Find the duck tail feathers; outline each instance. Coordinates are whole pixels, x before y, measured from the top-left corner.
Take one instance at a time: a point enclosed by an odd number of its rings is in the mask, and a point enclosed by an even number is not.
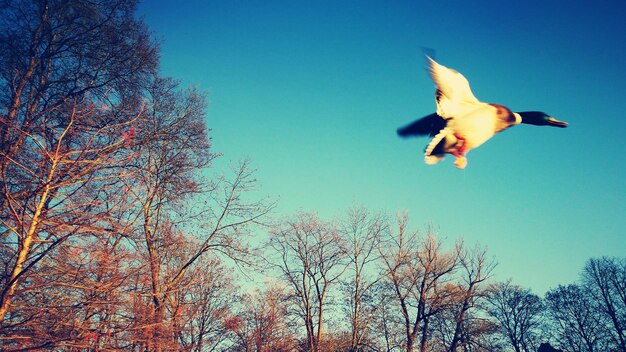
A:
[[[444,159],[444,156],[442,155],[426,155],[424,158],[424,160],[425,164],[429,165],[433,165],[438,163]]]

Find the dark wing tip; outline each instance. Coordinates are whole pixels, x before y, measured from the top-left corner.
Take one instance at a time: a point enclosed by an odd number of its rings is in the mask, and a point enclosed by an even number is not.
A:
[[[423,55],[429,58],[430,59],[434,59],[436,56],[436,50],[433,48],[422,46],[421,48]]]
[[[434,136],[446,126],[447,122],[445,120],[435,113],[433,113],[415,121],[406,126],[402,127],[397,130],[397,134],[402,137],[419,136]]]

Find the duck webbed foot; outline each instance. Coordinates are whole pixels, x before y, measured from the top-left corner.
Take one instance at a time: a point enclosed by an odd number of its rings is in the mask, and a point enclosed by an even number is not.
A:
[[[454,163],[455,166],[459,169],[464,169],[467,165],[467,158],[461,155],[455,155],[456,159]]]

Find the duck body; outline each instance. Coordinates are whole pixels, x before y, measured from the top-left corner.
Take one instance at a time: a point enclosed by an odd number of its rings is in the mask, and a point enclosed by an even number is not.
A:
[[[434,137],[425,149],[425,164],[434,164],[442,160],[445,154],[451,154],[456,157],[455,165],[459,168],[464,168],[468,162],[465,156],[469,151],[478,147],[490,139],[496,134],[512,126],[522,123],[538,125],[550,125],[558,127],[566,127],[567,123],[556,120],[541,112],[529,112],[517,113],[502,105],[481,102],[473,95],[468,82],[463,75],[456,71],[439,64],[428,56],[431,76],[436,86],[435,96],[437,112],[424,117],[398,130],[398,134],[404,137],[426,135]]]
[[[465,146],[467,151],[474,149],[481,145],[498,133],[508,128],[521,122],[521,117],[517,116],[507,108],[501,105],[481,103],[476,109],[472,110],[458,118],[454,118],[450,119],[447,125],[449,128],[465,138]]]

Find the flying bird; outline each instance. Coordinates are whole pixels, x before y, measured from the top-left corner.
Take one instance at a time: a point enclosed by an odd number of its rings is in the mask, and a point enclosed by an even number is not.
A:
[[[459,72],[439,64],[427,55],[430,75],[436,86],[435,97],[437,109],[435,113],[426,116],[408,125],[398,129],[397,133],[402,137],[419,136],[428,136],[433,137],[425,149],[425,164],[435,164],[442,160],[446,153],[451,154],[456,158],[454,165],[460,169],[464,169],[467,164],[466,154],[471,150],[477,148],[498,133],[510,127],[521,123],[540,126],[567,127],[567,123],[556,119],[541,111],[512,112],[508,107],[498,104],[480,102],[472,93],[468,80]]]

